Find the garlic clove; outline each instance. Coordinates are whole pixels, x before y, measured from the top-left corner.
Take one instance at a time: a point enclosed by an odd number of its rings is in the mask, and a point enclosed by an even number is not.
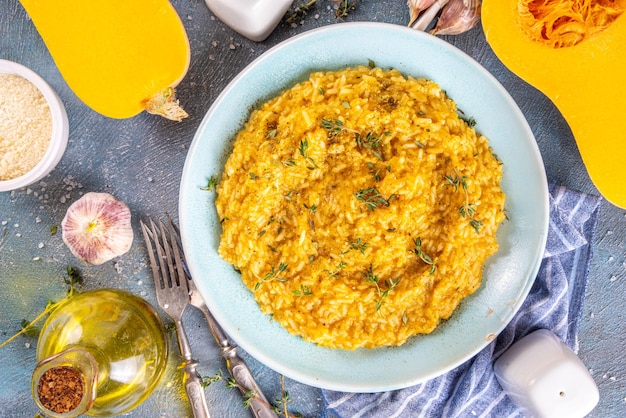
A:
[[[126,204],[107,193],[101,193],[89,192],[70,205],[62,222],[62,236],[65,243],[76,257],[91,264],[99,265],[125,253],[130,249],[133,239],[133,232],[131,224],[131,212]]]
[[[408,25],[410,27],[417,19],[420,13],[425,10],[429,8],[436,0],[407,0],[407,4],[409,8],[410,18]]]
[[[466,32],[475,26],[480,21],[481,0],[450,0],[446,6],[444,7],[435,27],[430,33],[434,35],[455,35]]]

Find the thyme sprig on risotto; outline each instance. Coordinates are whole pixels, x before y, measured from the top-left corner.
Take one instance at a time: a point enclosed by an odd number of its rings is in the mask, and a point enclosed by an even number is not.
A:
[[[320,125],[323,128],[331,135],[337,135],[345,131],[349,131],[358,134],[358,131],[355,131],[348,128],[345,125],[340,119],[330,119],[322,118]]]
[[[465,204],[459,207],[459,212],[462,217],[469,220],[470,225],[478,234],[483,223],[482,221],[475,219],[474,216],[476,209],[476,204],[469,202],[468,186],[467,181],[467,176],[460,176],[455,169],[454,175],[445,175],[446,185],[454,188],[455,192],[459,190],[459,185],[464,192],[465,200]]]
[[[386,289],[382,290],[379,277],[376,275],[374,273],[372,264],[370,263],[368,270],[362,274],[368,282],[372,283],[375,285],[378,298],[375,302],[376,302],[376,308],[377,312],[379,312],[385,300],[388,296],[390,292],[394,290],[399,283],[401,278],[395,279],[389,279],[385,281]]]
[[[366,148],[370,150],[376,157],[382,161],[384,161],[384,158],[382,154],[378,149],[381,145],[382,136],[384,135],[387,136],[391,134],[388,132],[386,132],[382,135],[377,135],[371,132],[369,132],[364,136],[360,134],[357,134],[355,139],[357,144],[357,146]]]
[[[302,139],[300,143],[298,150],[301,156],[305,158],[305,159],[308,164],[307,169],[312,170],[318,168],[318,167],[315,161],[308,155],[309,144],[307,139]]]
[[[301,284],[300,289],[294,290],[291,292],[296,296],[312,296],[313,294],[309,286],[308,286]]]
[[[414,251],[417,256],[425,263],[430,266],[430,274],[433,274],[436,270],[437,266],[435,261],[427,254],[423,251],[422,246],[422,242],[421,237],[414,238],[414,243],[415,247],[413,251]]]
[[[382,137],[390,135],[390,132],[386,132],[381,135],[376,134],[373,132],[369,132],[365,134],[354,129],[349,128],[339,119],[330,119],[322,118],[320,126],[326,130],[330,135],[334,136],[344,132],[349,132],[355,134],[355,141],[358,147],[362,147],[371,150],[376,157],[382,161],[384,161],[384,157],[379,150],[381,146]]]
[[[255,291],[259,289],[262,284],[274,280],[276,280],[280,282],[284,282],[288,281],[283,277],[279,276],[287,270],[288,265],[280,261],[278,267],[272,266],[270,271],[260,281],[256,283],[255,287]]]
[[[384,198],[380,193],[377,188],[368,188],[364,189],[361,189],[354,194],[358,201],[364,202],[368,209],[371,211],[382,206],[387,208],[393,200],[397,199],[397,195],[395,194],[390,195],[388,198]]]
[[[328,275],[330,278],[337,277],[341,271],[341,270],[345,269],[347,265],[345,261],[341,261],[337,266],[338,267],[334,270],[323,270],[328,273]]]

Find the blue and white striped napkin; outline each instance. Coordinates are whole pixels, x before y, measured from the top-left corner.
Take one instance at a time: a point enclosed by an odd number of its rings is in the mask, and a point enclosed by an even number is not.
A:
[[[536,280],[527,298],[512,321],[494,341],[472,359],[442,376],[418,385],[401,390],[379,393],[347,393],[322,390],[326,409],[341,418],[392,417],[521,417],[521,412],[504,393],[493,372],[493,362],[513,343],[530,332],[540,328],[549,329],[577,353],[578,349],[577,337],[592,250],[591,245],[602,198],[573,191],[563,187],[551,186],[550,191],[550,222],[547,243],[542,263]]]

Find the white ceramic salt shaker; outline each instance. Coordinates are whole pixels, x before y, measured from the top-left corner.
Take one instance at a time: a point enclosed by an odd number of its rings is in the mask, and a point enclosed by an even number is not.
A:
[[[294,0],[205,0],[208,7],[218,18],[234,30],[244,36],[254,41],[259,42],[265,40],[278,24]]]
[[[588,370],[579,358],[551,331],[540,329],[524,337],[510,347],[494,364],[495,375],[505,391],[531,418],[580,418],[586,416],[597,404],[599,400],[598,388]]]

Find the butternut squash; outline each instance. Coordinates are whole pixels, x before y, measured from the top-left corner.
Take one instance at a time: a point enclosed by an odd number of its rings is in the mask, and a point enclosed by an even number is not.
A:
[[[113,118],[126,118],[134,116],[144,110],[176,121],[188,116],[180,107],[174,96],[174,89],[182,79],[188,70],[190,55],[188,38],[181,20],[168,0],[20,0],[45,43],[59,70],[74,93],[87,105],[100,114]]]
[[[482,25],[488,42],[497,56],[507,67],[521,78],[538,89],[553,101],[569,124],[590,177],[601,194],[616,206],[626,208],[626,177],[623,172],[626,165],[626,39],[626,0],[484,0],[482,6]]]

